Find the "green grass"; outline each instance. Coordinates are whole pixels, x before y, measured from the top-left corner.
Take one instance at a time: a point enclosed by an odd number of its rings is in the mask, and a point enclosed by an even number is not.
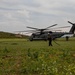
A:
[[[75,75],[75,38],[71,38],[70,41],[65,41],[65,39],[60,39],[56,41],[56,42],[60,44],[60,46],[53,42],[53,46],[51,47],[48,46],[48,41],[35,41],[31,42],[26,40],[27,39],[0,39],[0,74],[3,75]]]

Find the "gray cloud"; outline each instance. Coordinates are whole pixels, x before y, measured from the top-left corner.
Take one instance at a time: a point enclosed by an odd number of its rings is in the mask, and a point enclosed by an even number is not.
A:
[[[3,31],[7,31],[12,32],[10,31],[21,30],[22,32],[23,28],[25,31],[26,27],[26,26],[39,27],[46,27],[53,24],[57,23],[60,26],[70,25],[67,22],[67,20],[69,20],[73,22],[75,22],[74,20],[75,18],[75,13],[74,15],[75,9],[74,4],[75,6],[75,1],[73,0],[0,0],[0,28],[1,26],[0,30]]]

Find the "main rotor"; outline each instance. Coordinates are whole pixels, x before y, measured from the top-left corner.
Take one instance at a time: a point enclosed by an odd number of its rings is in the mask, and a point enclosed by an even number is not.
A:
[[[52,25],[42,29],[31,27],[27,26],[27,28],[34,29],[36,31],[40,31],[38,32],[42,33],[46,30],[47,30],[52,27],[56,26],[58,24],[53,24],[55,25]]]
[[[19,31],[16,32],[25,32],[26,34],[33,33],[37,33],[42,34],[51,32],[56,31],[62,31],[57,29],[63,28],[67,28],[71,26],[68,26],[58,27],[52,28],[58,24],[54,24],[54,25],[49,26],[45,28],[37,28],[28,26],[26,27],[32,30]]]

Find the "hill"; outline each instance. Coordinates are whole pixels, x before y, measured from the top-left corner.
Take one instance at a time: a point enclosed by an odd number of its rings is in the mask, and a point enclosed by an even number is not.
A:
[[[0,31],[0,38],[27,38],[29,36],[24,35],[11,33],[7,32]]]

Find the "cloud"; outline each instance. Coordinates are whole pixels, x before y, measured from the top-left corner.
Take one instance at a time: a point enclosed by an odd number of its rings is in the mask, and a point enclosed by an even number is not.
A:
[[[74,23],[75,15],[75,1],[73,0],[0,0],[0,26],[2,27],[1,29],[9,31],[18,29],[20,29],[20,30],[24,28],[26,25],[29,26],[41,27],[45,27],[50,24],[53,25],[51,24],[57,23],[62,26],[63,25],[68,25],[66,21],[69,20],[73,21]],[[10,30],[9,29],[9,28],[5,29],[4,28],[3,26],[11,27],[10,28]]]
[[[33,10],[37,12],[46,14],[50,14],[59,15],[57,14],[61,15],[59,14],[65,14],[66,16],[66,13],[71,13],[69,12],[73,13],[70,11],[73,11],[75,9],[71,7],[74,7],[75,3],[75,1],[74,0],[70,1],[72,0],[65,0],[67,1],[61,0],[55,0],[57,1],[53,0],[35,0],[35,3],[39,5],[39,7],[30,8]]]
[[[30,18],[30,12],[27,10],[20,10],[16,12],[18,12],[18,13],[28,18]]]

